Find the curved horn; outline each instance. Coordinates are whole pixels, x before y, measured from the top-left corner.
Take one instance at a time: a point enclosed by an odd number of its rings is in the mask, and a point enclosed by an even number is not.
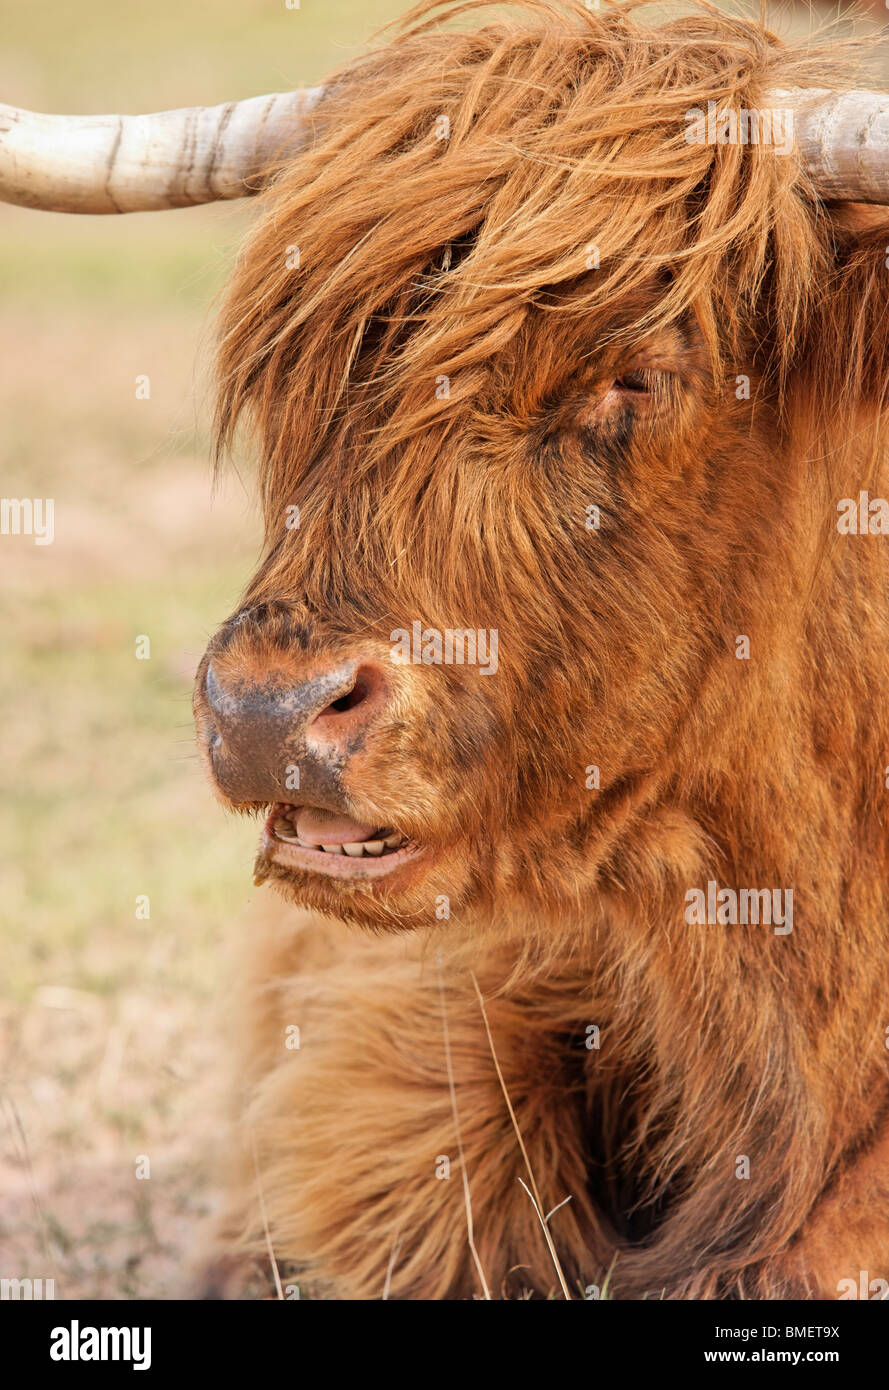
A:
[[[854,201],[889,206],[889,93],[865,90],[836,92],[825,89],[796,89],[771,93],[771,102],[791,108],[794,114],[794,141],[800,162],[818,195],[826,201]]]
[[[269,95],[209,108],[189,108],[147,115],[72,117],[42,115],[0,105],[0,200],[42,209],[71,212],[100,213],[164,209],[244,196],[257,191],[256,180],[280,148],[298,140],[300,118],[313,108],[323,88]],[[772,92],[770,100],[793,110],[795,146],[816,193],[825,200],[847,200],[889,205],[889,94],[862,90],[835,93],[825,89],[799,89]]]
[[[147,115],[73,116],[45,115],[0,105],[0,200],[43,210],[97,214],[167,209],[244,196],[258,191],[257,179],[282,146],[296,142],[302,116],[312,109],[323,88],[281,94],[272,94],[207,108],[186,108]]]

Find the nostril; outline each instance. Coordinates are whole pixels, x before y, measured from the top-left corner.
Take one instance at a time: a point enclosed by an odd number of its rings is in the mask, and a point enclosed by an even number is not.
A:
[[[323,716],[333,713],[342,713],[352,709],[359,705],[368,697],[369,689],[368,684],[359,678],[349,692],[335,700],[321,712]]]
[[[375,707],[385,700],[386,686],[384,675],[372,664],[364,664],[355,672],[350,687],[327,704],[311,722],[325,723],[329,720],[335,720],[363,706],[360,718],[369,718]]]

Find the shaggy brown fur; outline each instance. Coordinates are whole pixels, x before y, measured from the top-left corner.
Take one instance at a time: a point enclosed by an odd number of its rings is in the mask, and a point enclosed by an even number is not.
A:
[[[555,1267],[520,1177],[528,1178],[494,1065],[471,974],[485,995],[494,1043],[545,1210],[571,1197],[551,1221],[552,1241],[573,1293],[611,1268],[620,1297],[835,1296],[840,1278],[889,1277],[889,840],[887,836],[889,536],[838,534],[839,499],[889,495],[884,422],[888,216],[818,205],[795,161],[770,147],[687,144],[685,112],[694,107],[759,108],[774,88],[842,85],[842,54],[786,46],[761,27],[699,6],[687,17],[650,28],[632,12],[528,1],[468,32],[440,28],[423,7],[388,44],[340,73],[315,117],[312,142],[273,181],[227,297],[221,355],[221,439],[246,412],[260,439],[268,545],[239,617],[210,644],[214,662],[248,680],[275,668],[295,681],[320,662],[360,654],[387,660],[393,628],[497,628],[501,668],[488,679],[469,666],[394,666],[390,716],[343,773],[343,791],[366,822],[395,824],[426,849],[419,865],[372,889],[271,871],[286,896],[317,911],[274,921],[247,949],[244,1153],[221,1230],[240,1249],[264,1247],[251,1143],[254,1139],[274,1250],[342,1297],[403,1297],[459,1297],[490,1291],[557,1288]],[[794,890],[794,930],[686,923],[686,893],[707,885]],[[471,1254],[443,1035],[445,1019],[479,1264]],[[202,741],[209,731],[201,668],[196,704]],[[288,1024],[301,1026],[300,1051],[283,1046]],[[436,1179],[437,1155],[451,1157],[451,1180]],[[286,506],[297,502],[303,525],[286,529]],[[588,507],[600,508],[601,530],[585,529]]]

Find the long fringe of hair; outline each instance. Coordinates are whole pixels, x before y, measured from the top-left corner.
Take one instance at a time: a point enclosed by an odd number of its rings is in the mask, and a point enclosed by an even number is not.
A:
[[[475,29],[454,28],[456,20],[490,7],[491,0],[419,5],[380,46],[333,75],[300,152],[282,162],[259,201],[260,220],[244,249],[222,310],[217,435],[221,451],[246,413],[261,437],[266,500],[278,513],[345,414],[364,423],[364,446],[381,455],[424,429],[441,412],[429,382],[449,377],[451,409],[483,398],[492,359],[514,339],[535,308],[602,322],[637,290],[648,293],[642,314],[606,331],[632,339],[694,312],[715,363],[754,330],[768,345],[767,368],[780,382],[794,361],[832,249],[831,230],[796,159],[769,145],[688,143],[689,112],[716,101],[720,111],[768,108],[776,91],[797,86],[841,86],[854,81],[863,48],[854,40],[786,43],[758,22],[726,15],[702,0],[680,17],[653,25],[639,17],[636,0],[594,12],[577,0],[521,0]]]

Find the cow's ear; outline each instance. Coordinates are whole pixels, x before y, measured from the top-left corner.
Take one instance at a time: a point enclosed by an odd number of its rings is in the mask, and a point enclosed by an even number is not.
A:
[[[852,400],[879,405],[889,403],[889,210],[851,203],[831,210],[827,263],[820,281],[804,349],[803,364],[809,375],[832,393],[834,400]]]

